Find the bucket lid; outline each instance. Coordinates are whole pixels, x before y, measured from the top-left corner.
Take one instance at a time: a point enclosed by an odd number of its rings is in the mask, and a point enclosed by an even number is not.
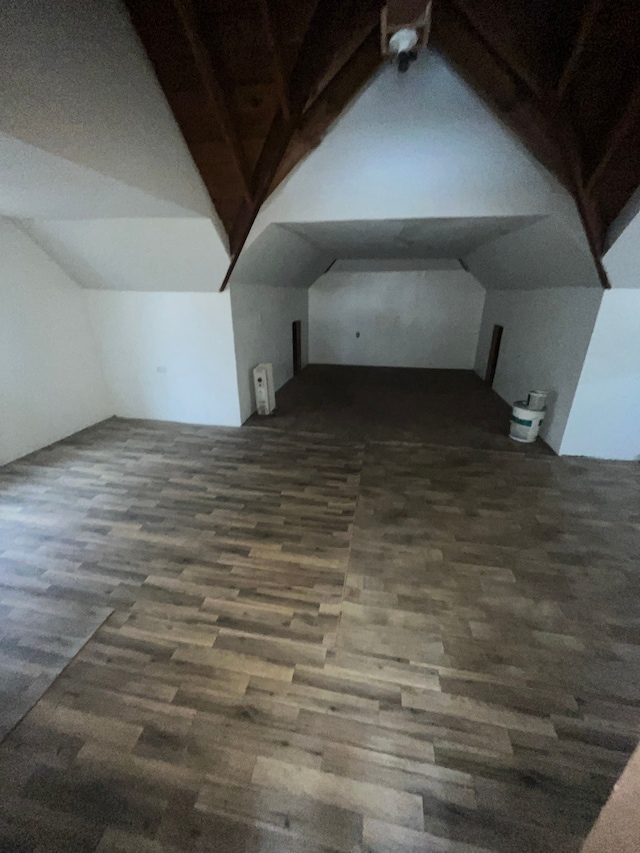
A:
[[[535,408],[531,408],[527,403],[521,402],[513,405],[512,413],[518,412],[523,414],[526,418],[530,416],[533,418],[540,417],[544,416],[546,412],[546,408],[540,409]]]

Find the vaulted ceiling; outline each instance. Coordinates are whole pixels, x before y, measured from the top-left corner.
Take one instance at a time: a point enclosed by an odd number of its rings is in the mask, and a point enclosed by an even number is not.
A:
[[[132,19],[228,235],[233,267],[261,204],[285,176],[320,141],[330,125],[383,61],[380,48],[381,0],[125,0]],[[634,0],[434,0],[431,45],[437,48],[543,164],[554,173],[575,197],[604,286],[607,278],[600,263],[608,228],[640,183],[640,13]],[[389,7],[416,7],[416,0],[389,0]]]

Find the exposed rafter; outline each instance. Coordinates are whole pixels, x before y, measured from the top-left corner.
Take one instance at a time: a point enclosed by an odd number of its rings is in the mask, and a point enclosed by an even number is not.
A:
[[[269,189],[270,194],[289,173],[308,153],[319,145],[332,124],[380,66],[382,62],[377,31],[375,29],[322,91],[321,96],[317,97],[305,111],[298,127],[291,140]]]
[[[605,243],[606,224],[596,198],[591,196],[585,182],[584,156],[581,143],[568,112],[561,103],[561,97],[577,71],[580,57],[596,19],[599,3],[590,0],[581,17],[578,35],[564,62],[559,85],[555,91],[544,85],[543,76],[536,78],[535,65],[512,46],[517,42],[516,33],[509,33],[509,23],[505,15],[494,28],[487,28],[476,5],[465,0],[453,0],[448,4],[438,4],[434,40],[468,81],[537,156],[559,179],[573,195],[602,285],[607,289],[610,285],[601,259]],[[624,135],[624,127],[620,126],[619,133]],[[494,23],[499,18],[494,12]]]
[[[280,107],[283,116],[287,121],[290,117],[288,90],[288,84],[282,61],[281,52],[274,33],[274,28],[271,19],[271,14],[269,9],[268,0],[258,0],[259,7],[267,42],[271,53],[274,74],[277,81],[279,93]]]
[[[469,26],[483,43],[485,49],[509,74],[534,95],[540,97],[543,92],[539,79],[520,55],[501,36],[501,30],[489,24],[477,10],[473,10],[465,0],[449,0],[450,4],[465,18]]]
[[[612,126],[604,144],[600,158],[587,180],[586,185],[587,192],[591,193],[602,176],[620,144],[640,115],[640,82],[627,104],[626,109],[616,123]]]
[[[310,108],[324,92],[328,86],[360,49],[373,32],[378,33],[379,29],[379,17],[377,12],[362,15],[354,24],[353,28],[345,37],[344,43],[334,56],[325,73],[313,88],[305,109]],[[374,8],[378,4],[373,4]]]
[[[266,197],[293,136],[300,126],[306,106],[317,92],[339,54],[344,39],[343,32],[351,33],[369,25],[370,31],[377,22],[379,11],[379,0],[349,0],[319,0],[300,49],[296,63],[289,78],[289,116],[287,120],[280,113],[276,114],[260,154],[252,179],[252,201],[243,203],[230,233],[231,263],[220,290],[225,289],[260,208]]]
[[[383,0],[124,0],[229,237],[233,268],[261,205],[281,180],[321,141],[328,128],[381,64],[380,19]],[[609,226],[640,183],[640,65],[637,48],[640,39],[640,20],[636,0],[567,0],[538,4],[534,15],[527,0],[433,0],[432,43],[537,157],[574,196],[603,284],[607,284],[601,259]],[[393,0],[402,9],[420,8],[421,0]]]
[[[602,220],[595,201],[589,197],[584,187],[582,163],[579,154],[579,148],[575,140],[573,129],[566,124],[558,130],[563,136],[560,142],[565,159],[567,173],[569,177],[571,188],[583,226],[585,234],[601,284],[605,290],[611,287],[607,273],[602,262],[605,235],[602,226]]]
[[[493,34],[490,47],[485,35],[476,28],[470,16],[462,11],[459,2],[448,4],[436,4],[434,12],[433,42],[481,97],[489,104],[492,109],[527,145],[537,158],[559,178],[568,189],[571,182],[566,170],[566,163],[556,135],[549,133],[546,112],[548,104],[542,105],[528,82],[530,75],[514,69],[508,50],[499,41],[498,36]]]
[[[575,72],[581,57],[597,19],[598,14],[603,4],[603,0],[589,0],[582,14],[578,31],[573,47],[564,65],[556,91],[558,99],[562,100],[568,87],[574,78]]]
[[[211,57],[198,32],[196,12],[191,0],[171,0],[187,40],[204,88],[211,103],[217,114],[223,134],[229,145],[232,156],[242,180],[244,197],[247,202],[251,202],[251,175],[245,152],[233,120],[229,112],[224,91],[211,61]]]

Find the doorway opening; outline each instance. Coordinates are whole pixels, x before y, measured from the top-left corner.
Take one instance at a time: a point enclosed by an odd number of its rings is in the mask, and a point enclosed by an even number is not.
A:
[[[486,372],[485,376],[485,380],[490,387],[492,387],[496,371],[501,343],[504,327],[499,325],[494,325]]]
[[[292,322],[292,336],[293,358],[293,374],[296,375],[302,368],[302,340],[301,321],[297,320]]]

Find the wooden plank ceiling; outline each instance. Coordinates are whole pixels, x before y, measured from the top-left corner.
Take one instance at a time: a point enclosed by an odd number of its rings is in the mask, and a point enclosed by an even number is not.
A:
[[[322,139],[328,128],[380,65],[380,0],[126,0],[127,8],[229,237],[232,269],[262,203],[290,171]],[[440,51],[541,162],[553,172],[575,197],[604,284],[608,285],[600,262],[608,228],[640,183],[640,13],[635,0],[434,0],[431,45]]]

